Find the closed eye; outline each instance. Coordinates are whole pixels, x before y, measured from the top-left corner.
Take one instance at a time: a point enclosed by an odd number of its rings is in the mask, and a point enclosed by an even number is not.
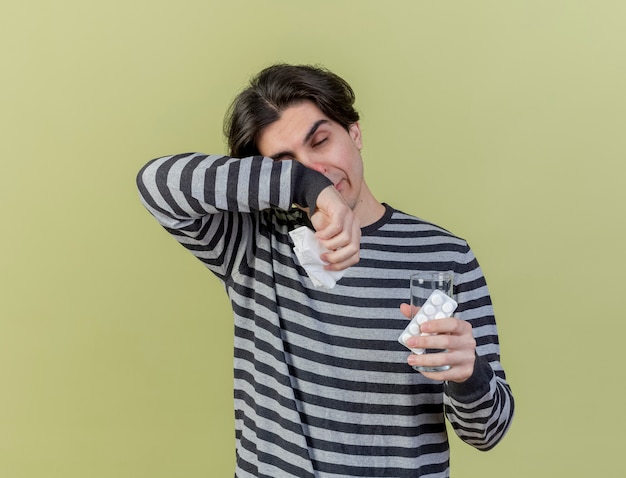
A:
[[[327,142],[327,139],[329,138],[324,138],[319,141],[311,145],[315,148],[320,146]]]

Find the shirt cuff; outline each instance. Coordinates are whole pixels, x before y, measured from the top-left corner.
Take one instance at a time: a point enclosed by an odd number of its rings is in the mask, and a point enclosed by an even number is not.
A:
[[[292,168],[291,189],[292,187],[292,199],[294,203],[301,207],[308,207],[311,215],[313,214],[317,199],[322,190],[332,185],[332,182],[322,174],[306,167],[297,161],[293,161]]]
[[[453,382],[445,382],[446,393],[456,401],[464,403],[471,403],[484,397],[490,391],[490,383],[495,374],[487,361],[483,357],[476,355],[473,374],[465,381],[461,383]]]

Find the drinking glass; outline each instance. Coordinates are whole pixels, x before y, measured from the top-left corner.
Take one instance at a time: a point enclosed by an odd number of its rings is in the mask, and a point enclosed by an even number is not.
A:
[[[410,284],[411,310],[413,311],[422,307],[434,290],[440,290],[453,299],[453,285],[454,273],[450,271],[443,272],[420,272],[415,274],[410,277]],[[450,365],[443,365],[445,366],[429,367],[414,366],[413,369],[423,372],[431,372],[444,371],[449,369]],[[437,353],[446,351],[439,349],[425,349],[424,353]]]

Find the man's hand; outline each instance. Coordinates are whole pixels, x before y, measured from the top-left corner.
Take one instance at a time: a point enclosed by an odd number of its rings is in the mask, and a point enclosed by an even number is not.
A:
[[[450,365],[450,369],[442,372],[420,372],[429,379],[451,381],[460,383],[468,379],[473,373],[475,360],[476,342],[473,336],[471,325],[466,321],[451,317],[427,321],[420,326],[422,332],[437,335],[419,336],[414,336],[407,340],[407,345],[412,348],[443,349],[447,352],[427,354],[411,354],[407,361],[410,366],[437,366]],[[409,319],[416,314],[414,310],[412,315],[410,304],[402,304],[400,308],[401,312]]]
[[[322,260],[329,263],[324,268],[328,270],[343,270],[359,262],[360,256],[360,243],[361,233],[359,221],[338,191],[332,186],[328,186],[319,194],[316,204],[316,211],[311,217],[311,222],[316,231],[316,236],[320,241],[322,245],[331,251],[322,255]]]

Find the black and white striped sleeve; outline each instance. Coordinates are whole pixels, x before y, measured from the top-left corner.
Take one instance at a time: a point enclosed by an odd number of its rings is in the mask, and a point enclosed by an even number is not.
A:
[[[500,361],[500,352],[498,336],[492,303],[482,271],[469,247],[466,253],[457,294],[459,301],[460,318],[471,323],[477,347],[474,374],[465,382],[459,384],[451,382],[445,384],[444,402],[446,409],[446,414],[456,433],[462,440],[480,450],[486,451],[494,447],[504,436],[512,421],[514,408],[513,396]]]
[[[161,157],[151,161],[140,170],[137,176],[137,184],[142,202],[147,209],[167,231],[217,274],[221,276],[229,274],[243,243],[250,240],[254,213],[271,208],[288,209],[295,200],[304,203],[315,200],[319,191],[328,185],[324,176],[293,161],[275,161],[270,158],[258,156],[238,159],[225,156],[187,153],[178,155]]]
[[[256,157],[237,159],[224,156],[189,153],[162,157],[151,161],[140,170],[137,177],[137,184],[142,202],[146,208],[173,237],[221,278],[230,274],[237,261],[243,260],[241,245],[249,240],[252,228],[253,216],[247,213],[273,207],[286,208],[291,204],[291,164],[276,162],[268,158]]]

